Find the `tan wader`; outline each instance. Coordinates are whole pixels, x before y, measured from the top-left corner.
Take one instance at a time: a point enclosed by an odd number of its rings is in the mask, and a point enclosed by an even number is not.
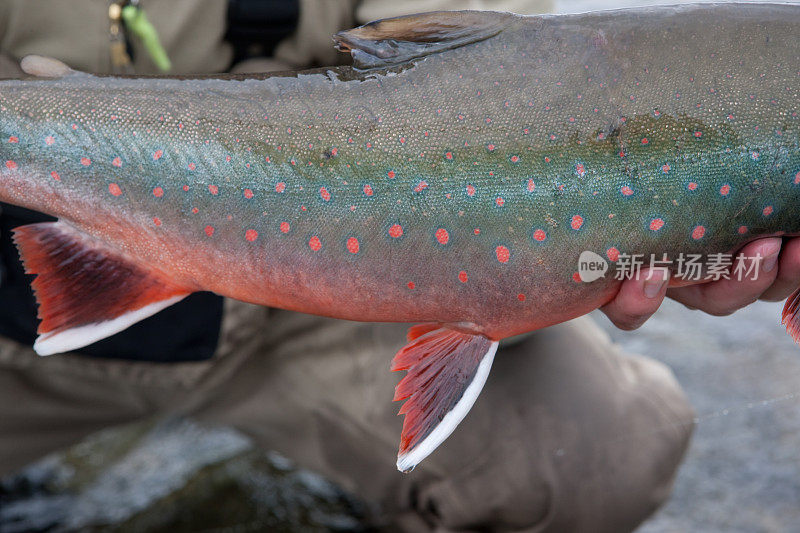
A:
[[[445,444],[409,475],[399,474],[394,465],[401,422],[390,396],[400,375],[387,370],[394,351],[404,344],[405,325],[355,323],[257,307],[231,301],[227,303],[219,351],[212,361],[170,364],[124,362],[65,355],[44,358],[9,340],[0,340],[0,473],[5,473],[107,426],[168,414],[184,414],[209,423],[231,425],[253,437],[262,446],[273,449],[326,476],[365,499],[378,502],[411,531],[480,529],[599,532],[631,530],[666,499],[692,429],[692,412],[671,373],[657,361],[622,354],[588,317],[535,333],[521,341],[501,347],[485,389],[469,415]]]

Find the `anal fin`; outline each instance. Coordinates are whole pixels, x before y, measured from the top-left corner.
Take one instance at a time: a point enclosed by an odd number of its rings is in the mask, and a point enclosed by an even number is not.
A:
[[[398,470],[408,472],[438,447],[454,430],[467,414],[475,402],[487,379],[498,343],[478,334],[471,334],[441,326],[435,329],[428,324],[412,328],[409,337],[410,342],[395,355],[392,365],[392,371],[407,370],[407,374],[396,387],[394,401],[406,400],[399,413],[405,415],[397,464]]]
[[[148,269],[94,238],[62,222],[48,222],[19,227],[14,230],[14,238],[27,273],[37,275],[32,284],[39,307],[40,326],[34,348],[41,356],[74,350],[115,334],[181,300],[193,291],[179,286],[162,273]]]

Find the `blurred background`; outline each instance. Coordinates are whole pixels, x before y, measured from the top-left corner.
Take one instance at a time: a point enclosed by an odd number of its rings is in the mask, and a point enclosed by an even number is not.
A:
[[[314,473],[298,468],[281,455],[256,448],[244,435],[225,427],[208,428],[186,418],[149,421],[102,431],[67,449],[38,461],[16,474],[0,479],[0,532],[60,530],[181,531],[358,531],[381,526],[380,513]],[[626,352],[647,354],[672,368],[698,414],[696,431],[669,502],[639,529],[643,532],[755,532],[800,531],[800,359],[797,348],[779,325],[781,304],[757,303],[729,317],[719,318],[688,310],[668,300],[654,317],[636,332],[619,332],[597,311],[593,316]],[[296,32],[272,28],[264,46],[244,50],[236,42],[248,42],[246,24],[226,36],[227,44],[209,51],[206,61],[245,72],[326,64],[347,59],[331,50],[317,54],[313,43],[330,43],[329,35],[303,35],[303,13]],[[404,2],[369,1],[343,2],[337,16],[360,23],[376,18],[456,6],[463,9],[502,9],[525,13],[547,12],[564,13],[658,4],[666,2],[631,0],[501,0],[495,1],[408,0]],[[135,71],[159,72],[157,62],[148,51],[134,55],[146,63]],[[151,21],[156,29],[171,24],[166,12],[154,17]],[[622,435],[619,439],[635,439],[637,435]],[[92,71],[92,65],[72,65]]]

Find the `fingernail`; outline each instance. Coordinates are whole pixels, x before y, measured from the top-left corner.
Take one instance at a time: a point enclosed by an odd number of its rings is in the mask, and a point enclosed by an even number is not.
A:
[[[647,278],[644,283],[644,293],[647,298],[655,298],[661,291],[668,281],[668,275],[666,270],[662,269],[654,269],[649,272]]]
[[[760,246],[759,255],[761,255],[761,267],[763,272],[767,273],[771,271],[776,267],[781,247],[781,239],[769,239]]]
[[[780,253],[776,252],[772,254],[767,256],[763,260],[763,272],[767,273],[773,270],[777,264],[779,254]]]

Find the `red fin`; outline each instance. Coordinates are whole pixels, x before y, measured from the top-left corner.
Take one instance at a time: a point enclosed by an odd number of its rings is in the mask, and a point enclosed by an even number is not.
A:
[[[411,470],[445,440],[466,415],[474,403],[487,378],[498,343],[483,336],[458,331],[437,325],[434,330],[429,323],[413,327],[409,334],[411,342],[398,352],[393,360],[392,370],[409,370],[407,374],[396,387],[394,401],[406,400],[399,413],[405,415],[397,465],[399,470],[406,472]]]
[[[796,343],[800,344],[800,316],[797,311],[800,310],[800,289],[797,289],[790,295],[785,304],[782,315],[782,322],[786,327],[788,333]]]
[[[112,335],[178,301],[192,292],[173,283],[162,274],[148,270],[107,247],[101,242],[61,222],[32,224],[14,229],[14,240],[20,252],[27,273],[38,275],[32,284],[39,306],[39,336],[34,347],[40,355],[47,355],[76,349]]]
[[[410,327],[407,333],[407,341],[410,342],[425,334],[440,328],[442,327],[442,323],[425,323],[419,324]]]

